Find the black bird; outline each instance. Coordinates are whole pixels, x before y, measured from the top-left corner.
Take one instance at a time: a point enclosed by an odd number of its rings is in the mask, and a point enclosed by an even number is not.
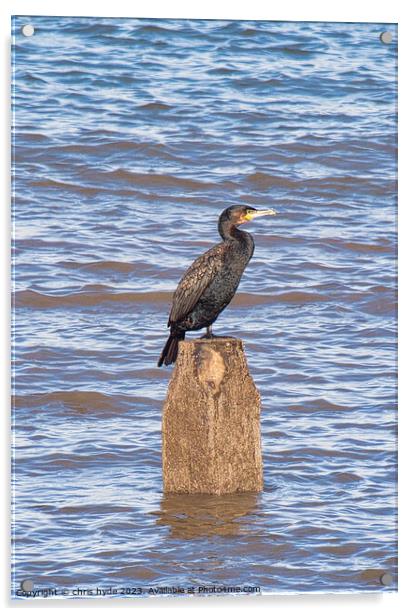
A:
[[[277,214],[273,209],[261,210],[245,206],[232,206],[223,211],[219,218],[218,230],[223,241],[216,245],[196,259],[181,279],[173,296],[173,300],[168,322],[170,334],[158,361],[158,366],[173,364],[177,357],[179,341],[184,339],[186,331],[198,330],[207,327],[207,338],[213,337],[211,326],[223,310],[231,301],[238,287],[242,274],[254,251],[254,240],[250,234],[239,229],[238,226],[261,216]]]

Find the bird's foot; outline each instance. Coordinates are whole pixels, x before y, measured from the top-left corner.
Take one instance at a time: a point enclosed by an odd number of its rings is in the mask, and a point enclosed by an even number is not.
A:
[[[200,338],[205,339],[210,339],[218,337],[214,335],[212,331],[212,327],[210,326],[208,326],[207,329],[207,331],[205,335]]]

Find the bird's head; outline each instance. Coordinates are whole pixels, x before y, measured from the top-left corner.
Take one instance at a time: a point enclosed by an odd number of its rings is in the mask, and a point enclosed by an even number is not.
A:
[[[277,214],[276,210],[270,209],[259,210],[249,206],[231,206],[224,211],[222,215],[223,217],[225,215],[233,225],[237,226],[249,222],[254,219],[262,216],[273,215],[273,216]]]

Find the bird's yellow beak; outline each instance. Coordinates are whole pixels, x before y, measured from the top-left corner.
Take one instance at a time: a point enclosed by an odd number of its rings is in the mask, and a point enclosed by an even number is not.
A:
[[[253,210],[246,214],[244,218],[246,221],[250,221],[258,217],[270,215],[275,216],[278,212],[273,209],[267,209],[265,210]]]

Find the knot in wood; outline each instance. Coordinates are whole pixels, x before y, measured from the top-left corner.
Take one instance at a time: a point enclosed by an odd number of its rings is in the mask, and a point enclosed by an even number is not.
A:
[[[203,345],[199,352],[197,371],[199,381],[204,388],[216,393],[219,391],[221,383],[224,377],[226,369],[224,360],[220,352],[216,351],[211,347],[207,345]]]

